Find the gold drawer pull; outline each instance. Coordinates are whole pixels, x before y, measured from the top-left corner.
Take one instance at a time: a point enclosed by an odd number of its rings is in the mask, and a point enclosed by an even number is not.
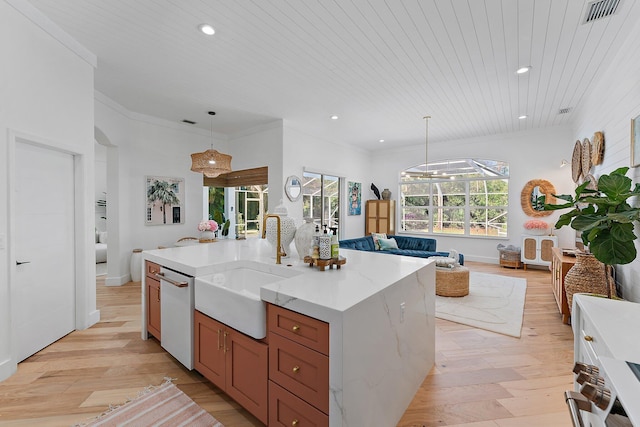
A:
[[[298,425],[299,421],[296,419],[294,419],[291,424],[294,427],[296,427]]]
[[[292,328],[293,332],[298,332],[300,328],[300,326],[298,325],[294,325]]]
[[[300,369],[300,367],[298,366],[294,366],[292,370],[293,370],[294,373],[297,373]]]
[[[584,340],[590,342],[594,341],[593,340],[593,337],[588,335],[586,335],[585,337],[584,335]]]

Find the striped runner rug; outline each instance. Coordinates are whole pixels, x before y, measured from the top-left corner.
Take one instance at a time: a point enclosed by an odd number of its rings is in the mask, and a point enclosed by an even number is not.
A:
[[[168,380],[159,387],[150,387],[145,390],[136,398],[118,407],[112,408],[91,422],[79,426],[103,427],[112,426],[126,426],[130,427],[155,426],[177,427],[175,426],[225,427]]]

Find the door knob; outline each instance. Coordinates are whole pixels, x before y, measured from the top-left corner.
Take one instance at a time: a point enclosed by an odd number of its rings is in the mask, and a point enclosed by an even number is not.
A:
[[[28,261],[23,261],[25,262],[17,261],[16,260],[16,265],[19,265],[17,266],[24,264],[31,263]]]

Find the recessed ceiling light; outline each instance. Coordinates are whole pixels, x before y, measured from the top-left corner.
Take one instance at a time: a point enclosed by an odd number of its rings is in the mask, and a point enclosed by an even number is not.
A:
[[[520,120],[523,120],[527,118],[529,116],[525,115],[521,115],[517,118]]]
[[[203,23],[198,26],[199,31],[200,31],[206,35],[208,35],[210,36],[215,34],[215,29],[209,24],[207,24]]]
[[[524,74],[528,72],[533,67],[529,66],[525,66],[518,68],[516,71],[517,74]]]
[[[380,139],[379,141],[380,143],[384,143],[386,141],[384,139]]]
[[[329,117],[333,120],[337,120],[338,118],[338,116],[336,115],[332,115]]]

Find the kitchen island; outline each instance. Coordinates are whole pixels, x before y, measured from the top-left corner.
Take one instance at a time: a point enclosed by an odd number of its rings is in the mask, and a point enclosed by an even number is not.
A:
[[[263,286],[260,291],[260,298],[269,304],[325,322],[329,325],[329,401],[328,406],[329,426],[395,426],[435,362],[435,266],[432,260],[348,250],[340,250],[348,262],[339,270],[335,269],[320,271],[299,260],[294,252],[290,258],[283,258],[282,264],[302,274]],[[247,260],[275,264],[272,247],[264,240],[224,240],[209,244],[142,252],[144,259],[192,277],[200,277],[214,273],[226,263]],[[142,296],[143,306],[143,319],[147,318],[145,275],[143,274]],[[142,338],[147,339],[146,321],[142,323]]]

